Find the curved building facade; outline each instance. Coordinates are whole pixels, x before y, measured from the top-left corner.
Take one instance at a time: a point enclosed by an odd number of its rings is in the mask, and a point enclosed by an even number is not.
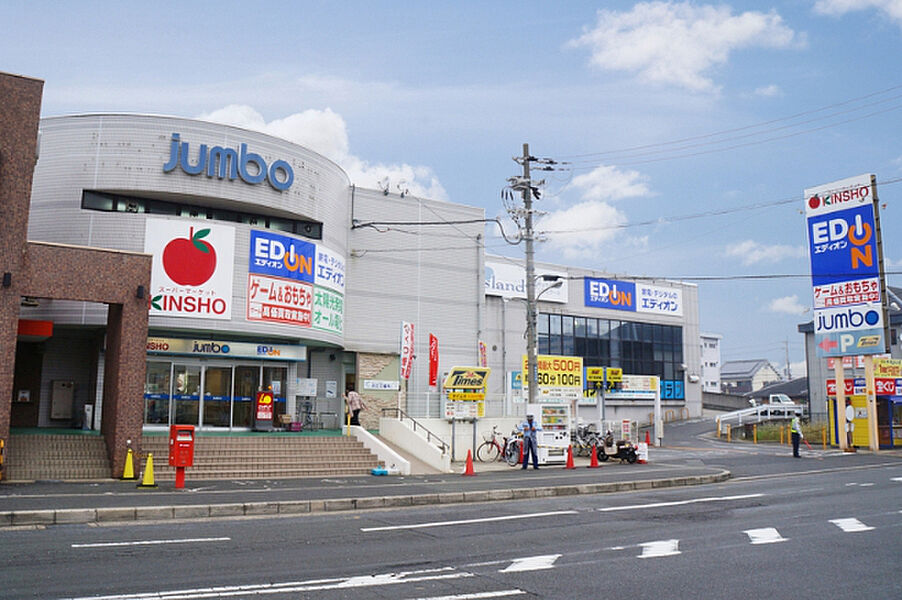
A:
[[[28,230],[28,239],[152,254],[153,266],[150,288],[137,291],[146,298],[149,310],[144,415],[145,428],[187,423],[208,428],[241,428],[253,426],[252,405],[257,390],[272,389],[278,413],[296,414],[306,378],[310,378],[310,352],[344,348],[345,279],[352,191],[347,176],[339,166],[311,150],[268,135],[219,124],[162,116],[101,114],[42,118],[39,157],[35,170]],[[44,381],[69,381],[79,394],[76,413],[87,403],[100,412],[107,306],[99,303],[35,299],[22,315],[54,322],[54,335],[42,343]],[[16,425],[53,426],[52,403],[44,403],[33,422]],[[333,412],[338,414],[340,391],[332,388]]]

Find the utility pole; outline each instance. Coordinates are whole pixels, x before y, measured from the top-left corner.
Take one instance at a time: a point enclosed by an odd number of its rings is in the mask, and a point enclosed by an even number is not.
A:
[[[785,342],[786,369],[786,375],[787,381],[790,381],[792,378],[790,362],[789,349],[789,342],[788,338]]]
[[[527,307],[527,340],[528,404],[535,404],[538,381],[536,326],[535,271],[534,260],[534,237],[533,224],[532,193],[530,177],[530,157],[528,144],[524,142],[522,159],[523,178],[522,195],[525,212],[525,230],[523,235],[525,243]]]

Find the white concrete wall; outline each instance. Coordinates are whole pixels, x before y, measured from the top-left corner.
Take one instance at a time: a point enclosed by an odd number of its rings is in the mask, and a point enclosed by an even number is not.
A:
[[[380,423],[380,435],[391,442],[430,466],[443,472],[448,473],[452,472],[450,452],[444,453],[433,443],[429,442],[426,437],[412,430],[408,423],[392,418],[381,418]]]

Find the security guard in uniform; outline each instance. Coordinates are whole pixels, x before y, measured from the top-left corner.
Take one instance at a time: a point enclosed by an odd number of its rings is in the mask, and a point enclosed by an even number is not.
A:
[[[804,437],[801,430],[800,417],[797,415],[793,417],[791,424],[791,436],[793,451],[793,457],[800,458],[799,448],[801,439]]]

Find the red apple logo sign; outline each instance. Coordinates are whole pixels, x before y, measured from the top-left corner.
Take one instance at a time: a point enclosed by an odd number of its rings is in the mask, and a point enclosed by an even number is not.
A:
[[[195,233],[194,228],[190,226],[188,237],[172,239],[164,248],[162,260],[164,270],[171,280],[180,285],[191,286],[198,286],[208,281],[213,274],[217,265],[216,253],[212,245],[202,239],[210,234],[210,229],[200,229]]]
[[[192,318],[231,319],[231,313],[235,234],[234,228],[218,224],[202,222],[187,222],[177,219],[156,219],[148,218],[145,227],[145,252],[154,256],[151,277],[150,311],[153,315]]]

